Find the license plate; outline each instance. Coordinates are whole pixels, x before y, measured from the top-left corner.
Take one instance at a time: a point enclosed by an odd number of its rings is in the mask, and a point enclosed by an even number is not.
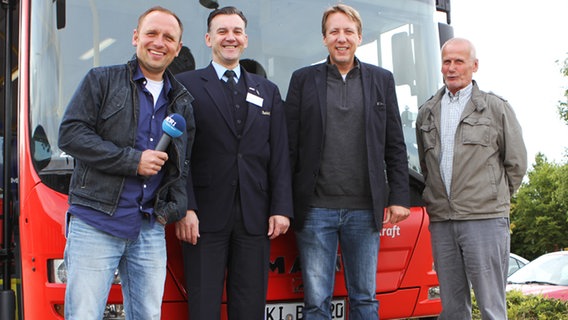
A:
[[[267,304],[265,314],[265,320],[299,320],[303,319],[303,303],[299,302],[295,303],[287,303]],[[332,300],[331,311],[332,315],[332,319],[337,320],[345,320],[345,300],[343,299]]]

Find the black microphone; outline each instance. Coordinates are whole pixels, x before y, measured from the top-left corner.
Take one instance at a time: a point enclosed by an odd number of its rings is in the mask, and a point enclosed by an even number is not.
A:
[[[176,113],[173,113],[166,117],[163,122],[162,125],[163,134],[158,143],[155,150],[165,152],[172,138],[176,138],[181,136],[186,129],[186,121],[184,117]]]

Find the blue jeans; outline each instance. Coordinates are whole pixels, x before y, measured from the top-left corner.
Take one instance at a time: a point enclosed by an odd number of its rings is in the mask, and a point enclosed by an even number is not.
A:
[[[331,310],[331,303],[334,287],[338,243],[341,248],[341,254],[349,301],[349,320],[369,320],[378,319],[378,302],[376,298],[376,281],[377,263],[380,238],[375,226],[373,212],[369,210],[362,210],[311,208],[307,213],[304,226],[301,230],[296,232],[297,242],[299,248],[304,286],[304,303],[303,320],[332,319]]]
[[[510,237],[509,220],[504,218],[477,220],[431,222],[429,226],[434,260],[439,281],[442,304],[442,312],[439,316],[438,320],[472,319],[470,285],[474,292],[482,319],[487,320],[500,320],[507,319],[506,291],[510,246]]]
[[[85,223],[81,219],[72,216],[70,220],[67,240],[64,257],[67,270],[67,285],[65,299],[65,320],[101,320],[115,272],[118,268],[121,280],[126,319],[160,319],[162,299],[166,274],[166,261],[165,228],[157,222],[152,227],[147,219],[143,221],[140,234],[136,242],[115,237],[96,229]]]

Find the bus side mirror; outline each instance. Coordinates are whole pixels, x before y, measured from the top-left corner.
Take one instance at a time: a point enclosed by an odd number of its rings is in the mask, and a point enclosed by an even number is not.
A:
[[[41,125],[38,125],[34,131],[31,141],[31,149],[32,159],[35,167],[38,172],[45,168],[50,163],[52,155],[52,151],[45,131]]]
[[[416,88],[416,64],[410,36],[405,32],[401,32],[393,35],[391,40],[392,42],[393,74],[395,79],[396,85],[408,85],[410,88],[412,93],[414,93]]]
[[[199,0],[199,3],[206,8],[211,9],[217,9],[219,5],[217,0]]]

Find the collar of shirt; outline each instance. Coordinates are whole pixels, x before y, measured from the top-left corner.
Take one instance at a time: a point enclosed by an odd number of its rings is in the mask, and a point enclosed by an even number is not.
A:
[[[227,69],[228,71],[228,69],[221,65],[213,61],[212,60],[212,64],[215,70],[217,75],[220,80],[227,81],[227,77],[224,74]],[[236,81],[238,82],[240,78],[241,74],[241,70],[240,65],[236,65],[238,66],[233,70],[235,73]]]
[[[141,89],[144,90],[146,85],[147,80],[146,79],[141,70],[139,66],[138,67],[133,75],[133,80],[134,82],[139,84]],[[170,82],[168,77],[167,77],[164,72],[164,76],[163,78],[164,82],[163,85],[163,89],[162,89],[165,94],[166,97],[168,97],[171,90],[172,90],[172,86]]]
[[[470,82],[469,85],[455,93],[456,94],[452,94],[446,86],[446,88],[444,98],[447,98],[449,103],[450,102],[467,101],[469,101],[472,92],[473,84],[474,83]]]
[[[328,70],[335,69],[339,74],[339,71],[336,65],[332,64],[331,61],[330,57],[329,55],[326,59],[326,63],[328,68]],[[360,69],[360,62],[358,58],[356,57],[354,57],[354,62],[353,69],[350,70],[350,72],[354,69]]]

